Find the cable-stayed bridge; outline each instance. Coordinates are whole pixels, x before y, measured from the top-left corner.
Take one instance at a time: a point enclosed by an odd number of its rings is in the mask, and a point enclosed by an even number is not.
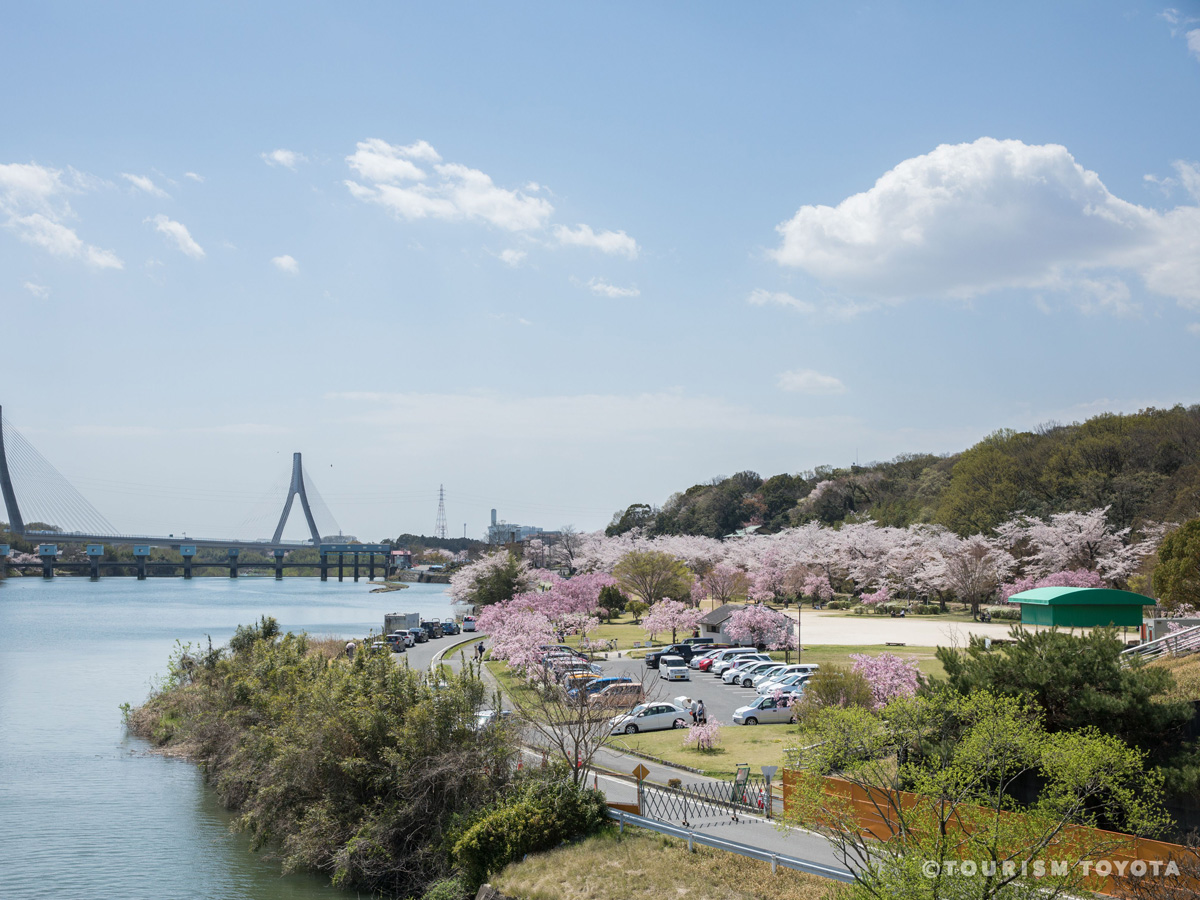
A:
[[[291,550],[318,549],[322,580],[326,577],[328,554],[337,554],[340,581],[343,554],[353,554],[355,581],[358,577],[358,554],[368,554],[372,578],[375,570],[375,555],[387,552],[385,545],[348,543],[321,535],[340,535],[339,527],[304,468],[301,453],[294,453],[286,491],[267,495],[263,500],[280,511],[271,539],[194,537],[183,534],[160,535],[120,532],[5,418],[0,407],[0,489],[10,531],[16,537],[41,544],[43,561],[55,555],[58,544],[87,544],[94,577],[105,545],[133,545],[135,558],[139,558],[139,578],[145,575],[145,561],[151,547],[178,549],[185,562],[185,577],[190,577],[192,562],[198,548],[228,550],[230,574],[236,577],[238,550],[253,550],[275,555],[277,576],[282,575],[283,557]],[[308,540],[284,539],[285,530],[293,514],[302,519]],[[261,516],[248,518],[246,527],[261,527]],[[9,548],[0,544],[3,556]]]

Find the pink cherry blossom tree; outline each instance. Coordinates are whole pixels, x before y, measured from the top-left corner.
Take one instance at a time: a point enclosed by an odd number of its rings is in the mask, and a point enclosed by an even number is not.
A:
[[[872,691],[874,709],[881,709],[890,701],[899,697],[914,696],[922,678],[915,658],[904,659],[890,653],[883,653],[876,656],[864,654],[851,654],[852,671],[862,674],[866,679]]]
[[[1014,594],[1037,588],[1053,587],[1104,588],[1108,586],[1098,573],[1084,569],[1056,572],[1039,578],[1031,575],[1001,586],[1000,591],[1001,600],[1007,603]]]
[[[756,646],[764,646],[768,649],[788,651],[799,648],[795,621],[785,614],[762,605],[753,605],[734,612],[725,628],[726,633],[735,641]]]
[[[690,633],[698,627],[699,620],[703,615],[701,611],[674,600],[665,599],[651,606],[642,620],[640,627],[650,635],[652,641],[658,633],[670,631],[672,636],[671,643],[676,643],[678,631]]]

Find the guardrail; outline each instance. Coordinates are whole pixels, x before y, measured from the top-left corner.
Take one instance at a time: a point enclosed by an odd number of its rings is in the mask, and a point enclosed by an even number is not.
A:
[[[1200,626],[1194,626],[1171,633],[1159,638],[1122,651],[1122,657],[1127,658],[1137,656],[1147,660],[1157,659],[1165,656],[1169,656],[1200,651]]]
[[[855,879],[849,870],[831,868],[821,864],[766,850],[746,844],[726,840],[617,809],[608,807],[608,816],[617,821],[622,831],[626,824],[687,840],[689,851],[693,849],[693,843],[731,852],[770,863],[774,874],[780,866],[849,884]]]

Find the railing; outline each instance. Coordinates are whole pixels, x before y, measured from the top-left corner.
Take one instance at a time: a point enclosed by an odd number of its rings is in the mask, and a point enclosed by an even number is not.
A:
[[[1200,651],[1200,626],[1195,626],[1170,633],[1162,637],[1125,650],[1121,655],[1126,658],[1138,657],[1148,660],[1196,652]]]
[[[832,868],[821,864],[766,850],[746,844],[726,840],[620,810],[609,807],[608,816],[617,821],[622,830],[626,824],[687,840],[689,851],[693,849],[693,843],[718,849],[770,863],[774,874],[779,866],[846,883],[854,881],[853,874],[848,870]]]

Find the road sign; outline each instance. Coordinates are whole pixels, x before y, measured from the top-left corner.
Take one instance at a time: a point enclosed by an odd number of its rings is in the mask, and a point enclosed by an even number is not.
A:
[[[761,768],[762,774],[767,781],[771,781],[779,766],[767,765],[763,765]]]
[[[639,782],[645,780],[651,772],[643,765],[639,764],[633,771],[632,773]]]

